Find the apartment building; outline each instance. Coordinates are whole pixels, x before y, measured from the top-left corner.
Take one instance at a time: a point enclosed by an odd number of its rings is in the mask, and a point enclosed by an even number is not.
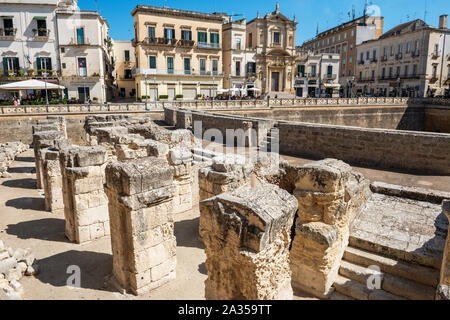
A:
[[[135,51],[133,46],[132,41],[113,41],[113,76],[115,79],[116,94],[116,98],[123,99],[136,99],[136,89],[134,76],[133,71],[136,67]]]
[[[223,43],[223,67],[225,75],[224,82],[224,87],[228,89],[234,88],[243,89],[260,89],[256,87],[256,48],[247,48],[247,26],[246,19],[242,19],[238,21],[229,21],[223,25],[222,33]],[[248,94],[254,94],[258,95],[261,93],[250,90]]]
[[[89,101],[104,103],[114,96],[115,89],[113,84],[111,60],[112,50],[112,42],[109,36],[109,26],[105,19],[96,11],[88,11],[80,10],[77,6],[77,0],[65,0],[63,5],[56,11],[58,33],[61,76],[61,84],[66,87],[65,94],[66,99],[82,102]]]
[[[350,88],[355,79],[357,62],[357,52],[356,47],[363,42],[369,40],[378,39],[383,33],[384,18],[375,16],[362,16],[320,33],[314,38],[302,44],[301,51],[311,51],[315,53],[335,53],[340,54],[341,59],[340,74],[340,83],[343,89],[344,96],[350,96]]]
[[[450,56],[450,31],[448,27],[448,15],[441,15],[438,28],[433,27],[419,19],[402,24],[388,31],[377,40],[367,41],[357,47],[358,60],[356,89],[358,93],[382,96],[420,97],[439,95],[445,95],[449,88]]]
[[[295,96],[305,98],[309,97],[313,98],[324,97],[339,97],[341,86],[339,82],[340,55],[335,53],[333,54],[326,53],[314,54],[310,51],[297,51],[297,66],[294,85],[295,91]]]
[[[295,15],[292,21],[284,15],[280,13],[279,3],[277,2],[275,11],[269,13],[263,17],[258,16],[254,19],[247,23],[247,50],[255,50],[256,70],[256,74],[255,83],[256,87],[262,89],[262,94],[281,97],[294,95],[294,80],[296,69],[296,48],[295,44],[296,34],[296,26]]]
[[[224,73],[222,67],[223,63],[222,56],[222,23],[228,19],[223,14],[211,14],[150,6],[139,5],[131,12],[134,18],[135,36],[134,42],[136,57],[136,65],[135,74],[137,98],[147,97],[151,100],[166,99],[170,100],[177,99],[183,99],[188,100],[195,99],[199,96],[216,96],[218,90],[223,88]]]
[[[58,4],[58,0],[2,0],[0,3],[0,53],[2,61],[0,65],[1,82],[11,82],[33,78],[48,78],[50,82],[57,83],[59,70],[57,35],[56,28],[56,11]]]

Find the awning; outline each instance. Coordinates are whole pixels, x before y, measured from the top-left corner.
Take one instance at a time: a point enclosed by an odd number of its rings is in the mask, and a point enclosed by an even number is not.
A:
[[[62,90],[66,88],[63,86],[58,85],[42,81],[36,80],[24,80],[26,81],[12,82],[14,83],[5,84],[0,86],[0,91],[9,91],[30,90]]]
[[[328,84],[326,83],[322,85],[326,88],[339,88],[342,86],[339,84]]]
[[[45,20],[48,18],[44,16],[36,16],[32,19],[37,20]]]
[[[14,16],[0,16],[0,18],[8,18],[6,19],[10,18],[14,18]]]

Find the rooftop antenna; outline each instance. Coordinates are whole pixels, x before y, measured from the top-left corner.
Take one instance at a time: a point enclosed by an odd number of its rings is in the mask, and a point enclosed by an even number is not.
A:
[[[368,0],[366,0],[363,12],[363,22],[365,26],[366,23],[366,19],[368,4]]]
[[[427,0],[425,0],[425,4],[424,17],[424,21],[426,24],[427,14],[428,14],[427,7]]]
[[[316,37],[319,33],[319,23],[317,23]]]
[[[356,6],[352,5],[352,20],[356,19],[355,18],[355,7]]]

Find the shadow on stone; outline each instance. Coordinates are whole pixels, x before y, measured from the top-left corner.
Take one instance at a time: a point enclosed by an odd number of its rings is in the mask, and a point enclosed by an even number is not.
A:
[[[26,221],[15,224],[8,225],[6,229],[6,233],[10,235],[14,235],[21,239],[37,239],[49,241],[65,242],[70,243],[65,236],[65,219],[49,218],[51,219],[46,219]]]
[[[186,220],[175,222],[174,233],[177,239],[177,246],[184,247],[190,247],[204,249],[203,243],[198,239],[199,235],[199,218],[194,218],[196,219]]]
[[[6,201],[5,205],[8,207],[13,207],[17,209],[26,210],[45,211],[45,200],[42,198],[22,197],[24,198],[19,198]]]
[[[10,173],[29,173],[31,174],[35,169],[35,167],[12,167],[8,169],[9,174]]]
[[[9,180],[2,183],[2,185],[8,187],[12,188],[31,189],[36,189],[36,179],[28,178],[24,178],[26,179]]]
[[[88,251],[76,251],[72,250],[61,253],[39,260],[40,272],[36,277],[40,281],[55,287],[64,287],[68,284],[73,285],[76,274],[75,268],[70,266],[79,267],[80,275],[80,288],[114,292],[109,286],[105,285],[105,281],[112,271],[112,264],[113,262],[112,255],[108,254]]]
[[[34,163],[35,161],[34,157],[17,157],[16,156],[15,161],[22,162],[27,162]]]
[[[202,274],[207,275],[207,271],[205,263],[204,262],[198,266],[198,271]]]

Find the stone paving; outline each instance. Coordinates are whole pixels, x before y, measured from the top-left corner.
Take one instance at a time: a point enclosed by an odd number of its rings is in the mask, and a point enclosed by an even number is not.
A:
[[[363,212],[354,222],[351,232],[350,243],[354,245],[368,247],[380,253],[388,254],[400,259],[434,267],[440,269],[441,261],[447,235],[448,223],[446,216],[442,212],[441,204],[436,204],[374,193]]]

